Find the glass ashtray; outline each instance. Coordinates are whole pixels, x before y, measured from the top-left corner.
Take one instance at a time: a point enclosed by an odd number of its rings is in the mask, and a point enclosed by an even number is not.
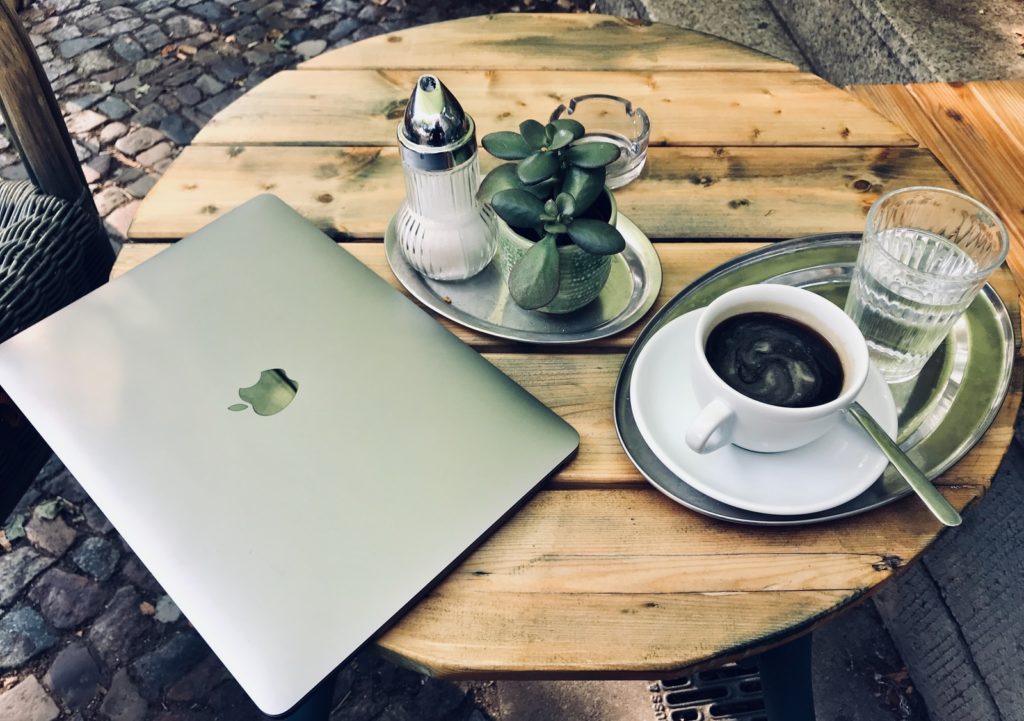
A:
[[[620,157],[607,167],[606,187],[615,189],[630,183],[640,175],[646,160],[650,131],[650,121],[644,110],[633,106],[632,102],[624,98],[605,94],[589,94],[571,98],[567,104],[560,105],[550,116],[551,121],[565,117],[579,121],[586,129],[586,134],[579,142],[603,141],[613,143],[622,150]]]

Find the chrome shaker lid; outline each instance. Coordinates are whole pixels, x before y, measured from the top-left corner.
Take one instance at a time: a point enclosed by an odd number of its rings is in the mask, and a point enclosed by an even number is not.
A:
[[[425,74],[419,78],[407,104],[404,119],[397,131],[401,156],[404,163],[423,170],[443,170],[452,168],[470,159],[476,151],[475,123],[444,84],[434,75]]]

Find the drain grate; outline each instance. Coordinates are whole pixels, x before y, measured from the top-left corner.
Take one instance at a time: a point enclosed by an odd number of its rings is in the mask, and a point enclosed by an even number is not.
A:
[[[650,686],[656,721],[767,721],[758,669],[756,665],[749,663],[738,663],[654,683]]]

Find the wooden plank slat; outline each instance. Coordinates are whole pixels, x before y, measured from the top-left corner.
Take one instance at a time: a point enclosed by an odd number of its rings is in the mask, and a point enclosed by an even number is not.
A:
[[[810,623],[892,575],[892,569],[924,550],[938,524],[914,498],[863,516],[819,526],[772,529],[772,533],[751,533],[749,528],[717,522],[682,509],[649,489],[608,491],[542,492],[457,569],[440,586],[378,641],[384,649],[428,666],[434,674],[452,677],[529,674],[576,676],[624,676],[671,670],[721,654],[741,652],[793,626]],[[944,491],[954,505],[962,509],[974,496],[974,489],[955,488]],[[645,639],[644,654],[634,652],[637,638]],[[708,623],[711,618],[729,619],[722,623]]]
[[[657,301],[648,316],[620,334],[594,342],[588,346],[595,349],[627,349],[632,346],[647,320],[670,299],[707,271],[744,253],[763,247],[764,243],[744,243],[740,242],[718,243],[708,241],[697,244],[655,243],[656,250],[662,262],[663,282]],[[366,243],[341,243],[345,248],[397,289],[405,294],[410,295],[390,271],[381,245]],[[510,346],[508,341],[478,333],[446,319],[435,316],[450,331],[466,343],[482,351],[490,351],[513,348],[526,351],[530,346]],[[162,243],[130,243],[123,246],[111,276],[115,278],[169,246]],[[1001,269],[992,276],[990,282],[1006,303],[1014,328],[1020,328],[1021,321],[1019,296],[1015,302],[1015,285],[1010,272]],[[1017,337],[1018,346],[1024,333]]]
[[[976,92],[971,84],[938,83],[903,86],[856,86],[849,88],[858,98],[871,103],[881,112],[901,123],[930,150],[957,179],[966,191],[993,209],[1005,223],[1011,238],[1011,247],[1007,262],[1017,278],[1018,287],[1024,290],[1024,147],[1020,138],[1013,135],[1022,125],[1012,114],[1013,109],[1024,106],[1024,82],[1006,83]],[[1000,107],[995,116],[991,112]]]
[[[619,208],[652,238],[787,238],[816,233],[862,230],[866,211],[881,192],[916,184],[956,187],[953,180],[928,152],[917,148],[797,148],[697,147],[693,148],[651,148],[643,178],[616,192]],[[186,148],[141,204],[129,232],[132,239],[171,239],[185,236],[260,192],[274,192],[320,228],[337,237],[379,238],[405,196],[401,165],[395,148],[272,147],[256,146],[195,146]],[[487,155],[481,159],[484,172],[498,162]]]
[[[477,122],[478,138],[491,131],[515,129],[525,117],[544,119],[559,105],[574,95],[598,92],[628,97],[651,116],[651,143],[675,145],[840,146],[914,145],[906,132],[839,89],[808,73],[624,72],[477,70],[445,72],[439,75]],[[314,72],[286,71],[269,78],[214,117],[197,135],[193,144],[394,145],[396,129],[419,72],[399,70],[342,70]]]
[[[558,70],[640,70],[798,71],[794,65],[709,35],[660,23],[644,24],[624,18],[592,14],[541,14],[520,13],[502,16],[480,16],[413,28],[367,39],[321,55],[301,65],[302,69],[400,68],[418,70],[426,63],[432,71],[476,68]]]

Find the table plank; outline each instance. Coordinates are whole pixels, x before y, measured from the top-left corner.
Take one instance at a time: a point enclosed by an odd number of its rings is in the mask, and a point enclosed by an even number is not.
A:
[[[866,211],[882,192],[916,184],[956,187],[955,182],[930,154],[920,148],[760,148],[718,147],[650,148],[646,171],[640,180],[616,192],[619,209],[652,238],[787,238],[823,232],[862,231]],[[320,228],[335,237],[382,238],[390,218],[406,196],[400,160],[395,148],[268,147],[262,146],[195,146],[186,148],[141,205],[128,233],[133,240],[182,238],[259,193],[274,192]],[[498,163],[487,155],[481,159],[484,172]]]
[[[524,118],[546,119],[555,107],[575,95],[597,92],[628,97],[650,115],[652,144],[691,145],[748,145],[841,146],[914,145],[908,133],[839,89],[808,73],[662,71],[658,74],[614,71],[589,71],[453,70],[440,76],[476,121],[479,137],[491,131],[515,129]],[[395,133],[409,95],[420,73],[406,70],[327,70],[318,72],[288,71],[272,76],[219,113],[197,134],[192,144],[396,145]]]
[[[677,669],[680,657],[699,662],[727,651],[755,648],[776,633],[809,624],[893,575],[893,569],[924,550],[938,524],[921,504],[911,498],[870,514],[824,525],[757,532],[687,512],[652,490],[543,491],[378,641],[385,650],[426,666],[437,675],[454,677],[505,676],[542,673],[546,676],[640,675]],[[961,509],[973,499],[973,488],[949,488],[944,494]],[[645,641],[644,654],[636,654],[636,638]]]
[[[940,83],[905,86],[854,86],[849,89],[859,98],[874,105],[879,111],[900,122],[919,138],[959,180],[966,192],[976,197],[997,212],[1006,225],[1011,238],[1011,247],[1007,261],[1017,279],[1018,287],[1024,290],[1024,142],[1014,134],[1020,132],[1022,122],[1012,113],[1024,106],[1024,83],[1017,81],[989,87],[983,84],[968,83]]]
[[[321,55],[301,65],[301,69],[401,68],[419,70],[427,59],[433,71],[480,68],[555,70],[633,70],[798,71],[795,65],[702,33],[662,24],[644,24],[627,19],[595,14],[542,14],[521,13],[507,16],[484,16],[434,24],[430,33],[403,30],[367,39]]]

